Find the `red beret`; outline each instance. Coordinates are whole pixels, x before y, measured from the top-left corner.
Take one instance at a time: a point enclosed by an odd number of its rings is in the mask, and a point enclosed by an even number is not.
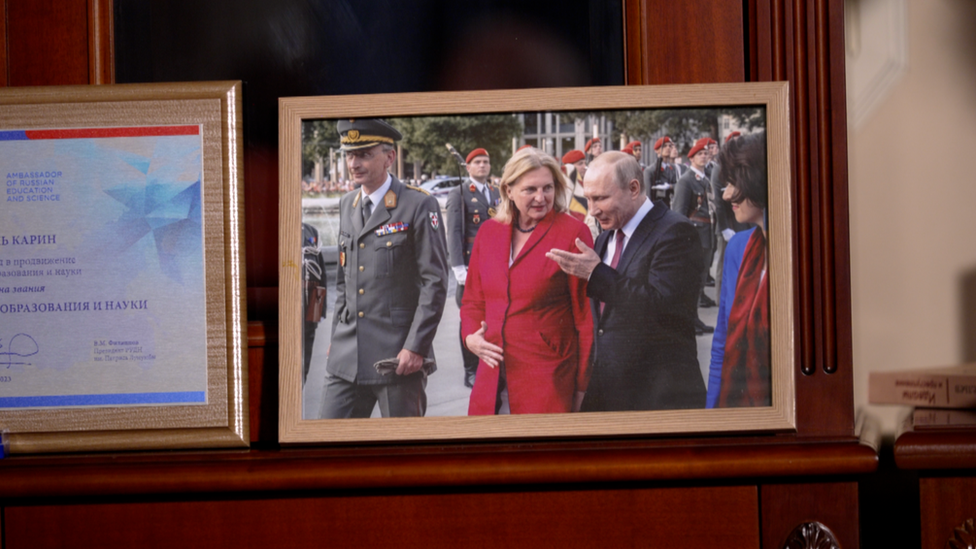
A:
[[[517,152],[528,148],[532,148],[533,146],[529,144],[525,144],[525,145],[519,147],[516,151]]]
[[[706,148],[708,144],[709,138],[702,138],[695,142],[694,146],[691,149],[687,155],[689,159],[693,157],[696,153]]]
[[[632,150],[636,147],[641,147],[642,145],[643,144],[639,141],[632,141],[628,143],[627,143],[625,147],[625,148],[629,148]]]
[[[469,163],[476,157],[481,156],[489,156],[487,151],[483,148],[477,148],[468,153],[466,158],[466,162]]]
[[[588,153],[591,147],[594,143],[599,143],[599,139],[597,138],[592,138],[585,144],[584,151]]]
[[[667,136],[663,136],[656,141],[654,147],[652,148],[656,151],[660,149],[665,143],[672,143],[672,140]]]
[[[725,138],[724,142],[726,143],[732,139],[741,136],[741,133],[738,131],[733,131]]]
[[[583,152],[578,150],[572,150],[563,155],[562,160],[563,164],[572,164],[581,160],[585,160],[585,156]]]
[[[629,144],[620,151],[626,153],[632,156],[634,155],[633,147]]]
[[[713,139],[709,137],[706,137],[704,138],[706,146],[714,144],[717,145],[717,142]]]

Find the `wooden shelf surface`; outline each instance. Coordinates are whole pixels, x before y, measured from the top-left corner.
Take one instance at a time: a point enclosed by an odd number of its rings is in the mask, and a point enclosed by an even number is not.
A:
[[[908,426],[904,426],[894,445],[894,455],[897,466],[902,469],[925,470],[950,469],[976,469],[976,429],[971,428],[947,429],[915,430]]]
[[[748,439],[584,442],[435,446],[400,446],[341,448],[299,448],[267,450],[54,456],[17,456],[0,461],[0,499],[204,493],[225,493],[516,485],[539,485],[644,481],[701,481],[711,479],[732,479],[865,474],[877,470],[877,452],[856,439],[802,441],[790,436],[784,440],[772,439]]]

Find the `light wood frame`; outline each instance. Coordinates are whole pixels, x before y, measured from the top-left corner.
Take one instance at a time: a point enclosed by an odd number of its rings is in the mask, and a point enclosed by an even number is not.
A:
[[[65,128],[107,128],[147,126],[200,125],[202,138],[201,171],[203,241],[206,303],[206,404],[192,405],[0,410],[0,429],[4,430],[8,452],[16,453],[162,449],[249,446],[244,255],[242,133],[242,90],[240,81],[188,83],[18,88],[0,89],[0,129]]]
[[[350,443],[357,442],[509,440],[578,437],[616,437],[640,435],[781,432],[795,431],[795,356],[793,199],[790,178],[789,89],[787,83],[758,83],[577,88],[281,98],[279,102],[280,265],[280,370],[279,439],[281,443]],[[302,120],[558,111],[593,111],[699,107],[732,107],[749,105],[763,106],[766,112],[768,159],[769,258],[772,365],[772,406],[759,408],[735,408],[664,411],[459,417],[319,420],[302,419],[301,253],[298,234],[301,230]]]

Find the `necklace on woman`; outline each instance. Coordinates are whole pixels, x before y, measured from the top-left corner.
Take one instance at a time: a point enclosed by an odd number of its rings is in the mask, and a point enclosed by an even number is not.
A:
[[[530,233],[539,225],[535,225],[528,229],[522,229],[519,223],[517,222],[516,221],[515,226],[518,231],[522,233]]]

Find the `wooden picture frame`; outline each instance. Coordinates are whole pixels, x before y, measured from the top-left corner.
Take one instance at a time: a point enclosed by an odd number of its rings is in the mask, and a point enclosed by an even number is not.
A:
[[[20,155],[25,194],[35,174],[49,197],[57,194],[57,208],[32,214],[37,222],[23,234],[44,234],[46,223],[60,228],[50,247],[5,246],[0,256],[44,264],[49,256],[71,256],[76,284],[59,283],[48,276],[32,279],[14,274],[0,281],[3,287],[33,284],[46,304],[7,300],[0,340],[8,366],[17,361],[21,379],[44,379],[43,368],[54,369],[67,378],[83,367],[94,389],[68,387],[53,393],[26,385],[16,397],[0,398],[0,424],[9,453],[249,447],[244,258],[241,85],[239,81],[192,83],[0,88],[0,131],[8,140],[7,149]],[[38,325],[26,315],[59,310],[69,299],[76,303],[56,314],[73,315],[69,324]],[[15,197],[22,184],[8,157],[6,194]],[[31,341],[57,358],[45,359],[35,350],[15,352],[10,338],[18,336],[17,345]],[[25,201],[7,214],[27,215]],[[111,307],[113,316],[103,314],[112,299],[121,299]],[[27,325],[12,326],[15,316]]]
[[[794,272],[793,255],[794,208],[790,180],[790,156],[789,100],[787,83],[726,84],[611,87],[283,98],[279,102],[280,178],[280,392],[279,439],[281,443],[341,443],[427,441],[471,441],[688,434],[795,432]],[[763,110],[767,139],[770,317],[772,381],[771,386],[772,405],[763,407],[565,414],[322,420],[303,417],[301,268],[302,262],[299,233],[302,229],[301,183],[302,179],[303,122],[323,119],[392,118],[455,115],[471,116],[493,114],[699,109],[733,109],[749,106]]]

